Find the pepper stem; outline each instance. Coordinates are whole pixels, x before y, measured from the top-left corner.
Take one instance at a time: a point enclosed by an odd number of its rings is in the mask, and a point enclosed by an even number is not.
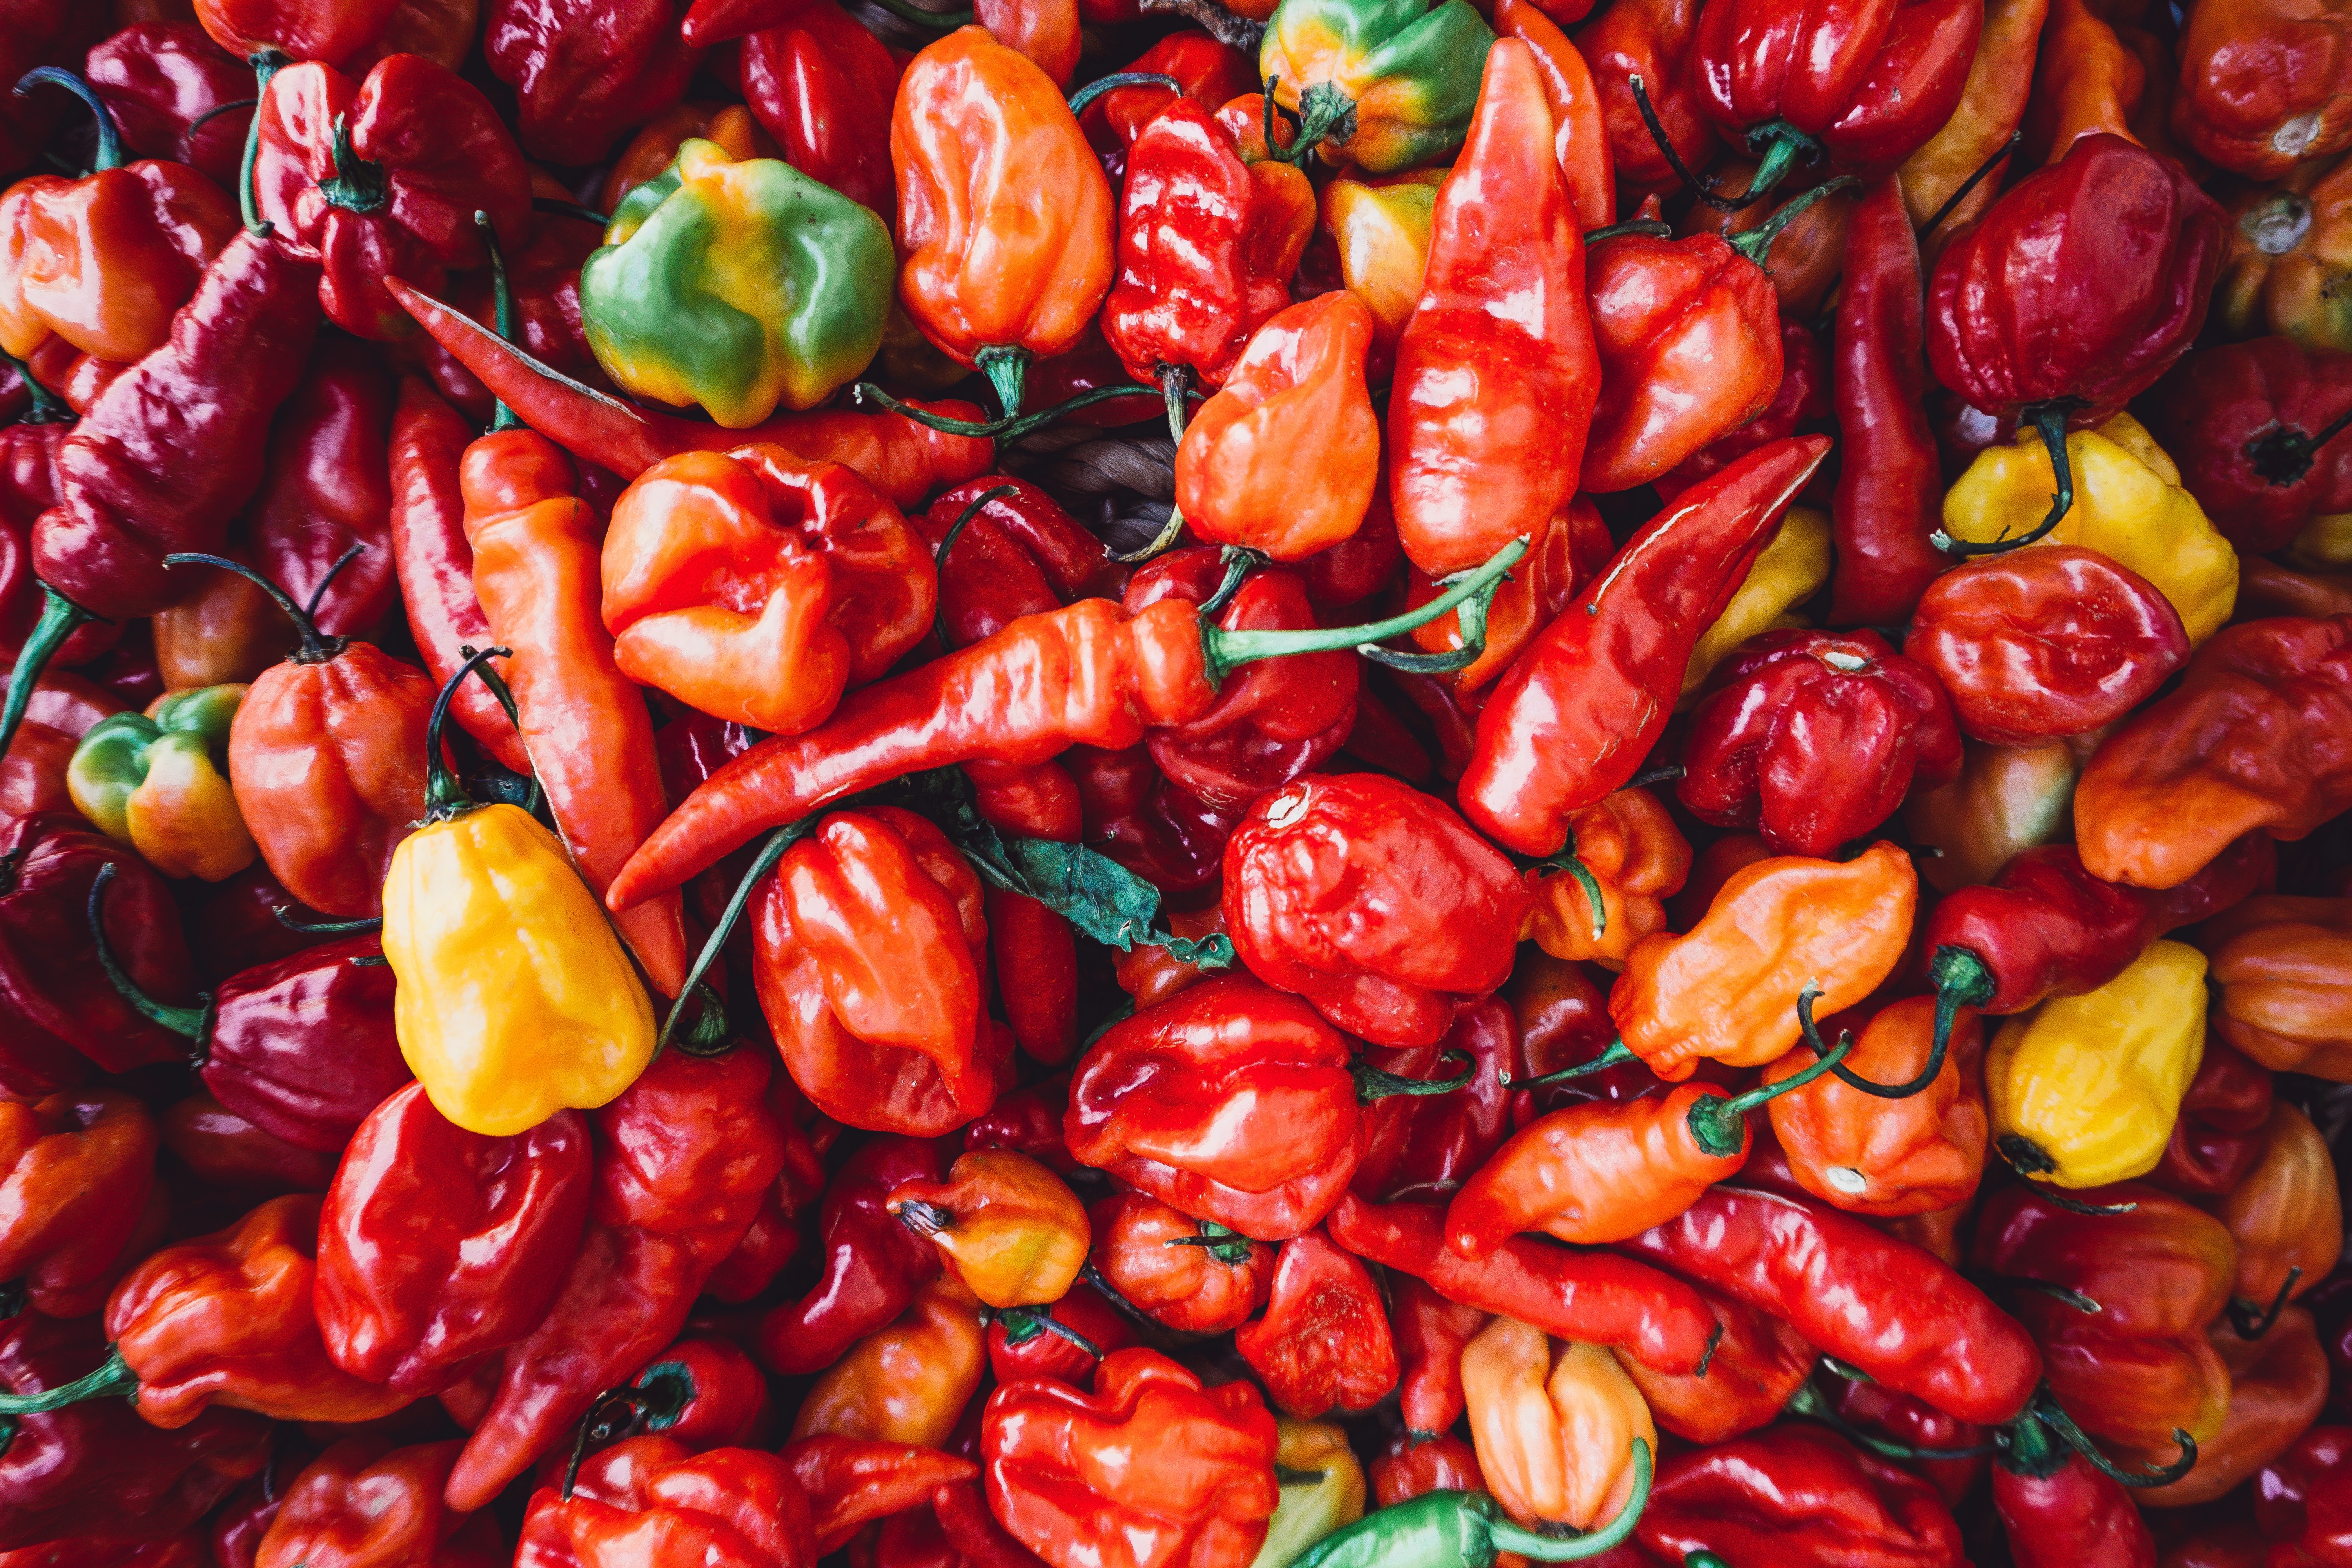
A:
[[[1158,534],[1142,547],[1130,552],[1108,552],[1108,559],[1121,564],[1132,564],[1150,560],[1171,548],[1184,528],[1185,521],[1180,506],[1171,503],[1170,514]],[[1109,511],[1109,503],[1106,498],[1105,511]]]
[[[758,883],[773,869],[791,845],[814,831],[823,813],[814,813],[772,832],[749,870],[736,887],[685,979],[678,1002],[672,1004],[656,1041],[656,1053],[666,1047],[681,1018],[685,998],[696,991],[705,974],[719,957]]]
[[[1964,1006],[1977,1006],[1992,998],[1999,985],[1988,964],[1973,951],[1948,944],[1937,947],[1931,958],[1927,974],[1937,993],[1930,1063],[1939,1069],[1958,1010]]]
[[[1532,1089],[1571,1080],[1638,1060],[1637,1055],[1620,1039],[1614,1039],[1603,1053],[1590,1061],[1540,1076],[1515,1080],[1506,1072],[1497,1075],[1505,1088]]]
[[[950,525],[935,553],[935,571],[943,579],[949,554],[965,529],[991,501],[1017,495],[1016,488],[1011,485],[1000,485],[989,489],[974,498]],[[951,651],[945,616],[946,596],[943,580],[938,595],[938,606],[935,612],[935,634],[943,651]]]
[[[1671,226],[1659,220],[1635,218],[1585,231],[1581,237],[1583,243],[1588,247],[1608,239],[1631,236],[1659,237],[1670,237],[1673,231]]]
[[[2039,433],[2052,461],[2056,486],[2051,510],[2035,529],[2021,537],[1981,542],[1958,541],[1938,528],[1930,537],[1930,542],[1944,552],[1961,557],[2002,553],[2034,543],[2049,534],[2070,513],[2074,499],[2074,487],[2065,437],[2067,415],[2083,405],[2078,398],[2062,398],[2031,405],[2023,413]]]
[[[69,405],[38,381],[26,363],[0,350],[0,363],[14,370],[30,392],[33,402],[32,410],[18,423],[32,425],[69,423],[76,417]]]
[[[1920,1074],[1902,1085],[1885,1085],[1864,1078],[1841,1062],[1832,1067],[1837,1077],[1848,1086],[1868,1095],[1885,1100],[1903,1100],[1926,1090],[1940,1075],[1946,1054],[1946,1041],[1939,1039],[1932,1046],[1929,1059]],[[1809,983],[1800,994],[1797,1007],[1802,1038],[1817,1058],[1827,1055],[1813,1016],[1813,1003],[1819,993],[1818,987]]]
[[[1545,878],[1562,871],[1573,877],[1579,883],[1592,913],[1591,938],[1597,944],[1606,933],[1607,913],[1603,894],[1596,877],[1576,854],[1574,837],[1571,831],[1568,843],[1556,854],[1531,862],[1522,868],[1524,874]]]
[[[496,333],[500,341],[510,344],[513,341],[512,297],[502,252],[490,216],[478,208],[472,216],[481,232],[490,260],[493,277],[494,317]],[[489,432],[493,434],[521,427],[523,423],[514,410],[502,400],[496,400]]]
[[[2286,1278],[2266,1310],[2255,1303],[2232,1297],[2226,1309],[2234,1331],[2242,1340],[2250,1342],[2263,1337],[2276,1322],[2304,1273],[2300,1266],[2291,1267]]]
[[[954,1228],[956,1218],[955,1212],[943,1206],[909,1199],[896,1208],[895,1215],[909,1232],[918,1237],[929,1237]]]
[[[427,765],[426,822],[431,823],[451,819],[475,807],[462,783],[445,761],[443,736],[449,707],[457,689],[469,675],[478,673],[502,704],[511,722],[520,722],[511,693],[486,663],[488,658],[511,657],[511,649],[499,647],[479,650],[463,647],[464,662],[439,691],[428,719],[426,736]]]
[[[238,194],[242,218],[247,231],[260,237],[270,233],[274,226],[259,218],[256,193],[256,176],[262,118],[257,108],[249,126],[241,163]],[[248,63],[256,73],[257,89],[257,106],[264,98],[274,76],[290,62],[288,56],[273,48],[263,47],[248,57]]]
[[[2289,487],[2304,479],[2314,464],[2316,451],[2352,424],[2352,406],[2313,436],[2283,425],[2247,443],[2242,449],[2257,474],[2272,487]]]
[[[1205,619],[1221,612],[1254,572],[1271,563],[1271,556],[1251,547],[1229,544],[1223,547],[1221,560],[1224,574],[1216,590],[1199,605],[1198,614]]]
[[[76,605],[44,582],[44,605],[37,622],[20,647],[9,679],[4,706],[0,704],[0,755],[5,755],[40,679],[51,659],[74,631],[85,623],[100,618]]]
[[[102,101],[83,78],[68,69],[54,66],[42,66],[27,72],[14,86],[14,96],[27,96],[35,87],[47,83],[65,88],[90,110],[96,121],[97,142],[91,174],[119,168],[124,162],[121,142],[113,119]]]
[[[338,114],[331,130],[331,153],[334,174],[330,178],[317,182],[317,187],[326,203],[341,209],[363,215],[380,211],[389,204],[388,182],[382,163],[357,156],[349,132],[348,116]]]
[[[1559,1539],[1528,1531],[1506,1519],[1493,1519],[1488,1525],[1493,1545],[1538,1562],[1566,1562],[1586,1560],[1614,1549],[1631,1537],[1649,1500],[1654,1472],[1653,1459],[1648,1441],[1636,1436],[1631,1444],[1634,1475],[1631,1497],[1607,1526],[1572,1538]]]
[[[307,665],[328,662],[343,651],[349,639],[326,637],[320,632],[311,613],[297,603],[286,590],[255,569],[226,557],[198,552],[177,552],[163,557],[165,565],[201,564],[229,571],[262,590],[296,625],[302,645],[290,658],[291,662]],[[345,562],[365,546],[355,543],[343,558]]]
[[[1818,1421],[1879,1457],[1899,1463],[1953,1460],[1979,1457],[1995,1451],[1992,1443],[1955,1449],[1930,1449],[1896,1442],[1866,1432],[1845,1420],[1810,1378],[1801,1385],[1781,1410],[1783,1414]]]
[[[1108,91],[1126,87],[1153,85],[1164,87],[1182,96],[1187,92],[1184,84],[1171,76],[1161,73],[1126,71],[1110,74],[1087,84],[1070,96],[1067,101],[1070,113],[1075,118],[1097,99]]]
[[[1356,1082],[1358,1101],[1365,1104],[1393,1096],[1428,1097],[1450,1093],[1468,1086],[1476,1066],[1467,1053],[1451,1048],[1442,1054],[1438,1065],[1442,1068],[1447,1060],[1458,1059],[1465,1065],[1454,1078],[1433,1080],[1416,1079],[1370,1067],[1360,1060],[1351,1061],[1349,1070]]]
[[[1186,402],[1193,368],[1185,364],[1162,363],[1157,366],[1157,377],[1161,390],[1168,426],[1171,439],[1181,447],[1188,422]]]
[[[1727,1561],[1717,1553],[1705,1550],[1697,1550],[1685,1554],[1683,1560],[1683,1568],[1732,1568]]]
[[[1727,245],[1769,274],[1766,259],[1772,245],[1782,232],[1810,207],[1837,190],[1860,184],[1853,177],[1842,175],[1820,184],[1789,200],[1756,227],[1726,237]]]
[[[1015,345],[997,345],[982,349],[975,359],[975,365],[990,381],[998,399],[1003,420],[1009,422],[1016,420],[1024,406],[1026,371],[1032,357],[1028,350]]]
[[[1817,142],[1783,120],[1774,120],[1748,133],[1748,150],[1754,151],[1759,140],[1766,144],[1763,155],[1748,188],[1747,198],[1751,203],[1769,195],[1793,166],[1800,156],[1819,151]]]
[[[1737,213],[1753,203],[1752,195],[1733,198],[1716,194],[1712,176],[1703,180],[1690,170],[1674,147],[1649,99],[1642,74],[1633,72],[1627,79],[1639,112],[1653,141],[1677,180],[1705,205],[1726,213]]]
[[[101,866],[93,880],[86,906],[86,919],[102,971],[117,993],[142,1016],[196,1044],[193,1060],[201,1066],[213,1016],[212,997],[205,993],[201,1005],[191,1007],[164,1004],[148,995],[121,964],[110,945],[103,923],[104,893],[119,869],[111,860]]]
[[[1203,626],[1201,635],[1210,683],[1216,687],[1237,667],[1264,658],[1352,647],[1364,654],[1383,639],[1406,633],[1442,616],[1475,596],[1488,601],[1509,568],[1528,552],[1528,541],[1523,536],[1507,543],[1483,565],[1454,581],[1445,592],[1412,611],[1378,622],[1351,627],[1233,631]]]
[[[49,1412],[85,1401],[117,1394],[135,1396],[140,1379],[129,1368],[119,1348],[113,1348],[105,1360],[85,1376],[32,1394],[0,1394],[0,1416],[12,1416]]]
[[[1380,665],[1412,673],[1443,674],[1466,668],[1485,655],[1486,629],[1492,595],[1474,595],[1459,606],[1456,621],[1463,646],[1446,652],[1415,653],[1374,646],[1360,647],[1361,656]]]
[[[2029,1414],[2047,1425],[2093,1468],[2123,1485],[2135,1488],[2162,1487],[2180,1479],[2195,1466],[2199,1447],[2192,1435],[2176,1426],[2172,1435],[2181,1452],[2179,1458],[2170,1465],[2133,1472],[2124,1471],[2103,1455],[2053,1397],[2045,1384]]]
[[[883,8],[900,18],[944,33],[972,23],[976,17],[971,6],[953,11],[933,11],[912,4],[910,0],[876,0]]]
[[[1276,147],[1268,138],[1269,155],[1301,167],[1326,139],[1346,143],[1356,134],[1356,103],[1333,82],[1322,81],[1309,86],[1300,97],[1300,123],[1287,152]],[[1265,94],[1270,102],[1274,98],[1277,78],[1267,80]]]
[[[1778,1098],[1802,1088],[1829,1073],[1851,1051],[1854,1037],[1848,1032],[1843,1033],[1837,1045],[1811,1066],[1775,1084],[1761,1086],[1733,1098],[1705,1094],[1694,1102],[1685,1119],[1696,1144],[1706,1153],[1719,1160],[1737,1156],[1748,1144],[1744,1116]]]
[[[1195,1236],[1165,1238],[1163,1246],[1192,1246],[1204,1247],[1211,1258],[1230,1267],[1238,1266],[1247,1261],[1252,1254],[1251,1240],[1226,1227],[1209,1221],[1197,1221],[1198,1232]]]
[[[900,400],[875,384],[862,381],[853,388],[853,402],[860,405],[871,402],[916,423],[951,435],[1011,442],[1087,407],[1114,400],[1148,395],[1148,389],[1130,384],[1104,386],[1079,393],[1062,403],[1024,415],[1011,416],[990,421],[971,421],[937,413]]]
[[[2014,132],[1983,161],[1916,232],[1921,237],[1932,237],[1935,231],[1983,181],[1991,175],[2021,142],[2023,132],[2020,131]]]
[[[341,921],[310,922],[295,918],[291,912],[295,906],[290,903],[273,906],[273,915],[279,924],[289,930],[308,934],[348,934],[379,931],[383,926],[382,917]]]

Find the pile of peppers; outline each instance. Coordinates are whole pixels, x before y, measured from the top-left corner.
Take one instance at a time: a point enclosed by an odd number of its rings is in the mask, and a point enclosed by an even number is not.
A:
[[[2352,2],[2305,0],[0,0],[0,1568],[2352,1568]]]

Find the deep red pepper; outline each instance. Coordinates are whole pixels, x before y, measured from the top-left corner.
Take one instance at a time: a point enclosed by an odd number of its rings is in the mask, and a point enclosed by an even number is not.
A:
[[[1194,27],[1168,34],[1120,69],[1120,73],[1165,75],[1183,85],[1181,97],[1192,100],[1213,113],[1239,95],[1260,89],[1253,58]],[[1081,128],[1117,181],[1124,165],[1117,163],[1136,142],[1146,127],[1178,100],[1181,95],[1155,82],[1114,88],[1097,96],[1078,117]]]
[[[937,553],[944,544],[948,552],[940,562],[940,618],[952,647],[984,639],[1020,616],[1049,610],[1085,596],[1116,597],[1124,592],[1129,574],[1108,557],[1107,547],[1042,489],[1020,479],[991,473],[953,486],[908,519]],[[968,510],[972,514],[952,539],[949,536]]]
[[[705,1290],[720,1301],[735,1306],[760,1297],[799,1250],[806,1226],[803,1223],[824,1192],[826,1178],[816,1144],[803,1125],[803,1121],[821,1121],[786,1073],[777,1073],[770,1080],[769,1101],[783,1148],[783,1167],[743,1238],[713,1272]]]
[[[766,0],[736,8],[726,25],[698,25],[711,9],[701,5],[689,11],[680,34],[689,46],[709,45],[740,36],[740,90],[753,115],[794,167],[890,220],[895,205],[887,140],[891,106],[902,68],[880,39],[830,0]]]
[[[1319,1227],[1284,1242],[1276,1258],[1271,1292],[1264,1315],[1234,1333],[1234,1348],[1265,1385],[1274,1405],[1296,1420],[1314,1420],[1335,1407],[1354,1411],[1369,1410],[1396,1386],[1401,1373],[1389,1320],[1370,1274],[1355,1256],[1334,1244]]]
[[[2352,510],[2352,442],[2340,438],[2343,420],[2352,409],[2352,355],[2277,336],[2220,345],[2187,355],[2155,393],[2148,420],[2151,433],[2181,470],[2181,482],[2235,549],[2252,556],[2287,546],[2312,517]]]
[[[260,1471],[238,1486],[219,1506],[209,1523],[212,1568],[255,1568],[258,1547],[283,1505],[287,1489],[317,1455],[320,1449],[298,1432],[288,1432],[281,1425],[268,1447],[268,1456]]]
[[[680,100],[702,53],[683,41],[673,0],[490,0],[482,37],[482,54],[492,74],[516,90],[521,146],[533,157],[568,168],[596,163],[620,134],[664,110]]]
[[[1102,1356],[1136,1342],[1137,1332],[1130,1320],[1083,1280],[1051,1305],[996,1311],[987,1331],[990,1368],[999,1384],[1024,1378],[1053,1378],[1078,1386],[1090,1386],[1094,1368]]]
[[[1620,1363],[1641,1391],[1659,1426],[1695,1444],[1722,1443],[1769,1424],[1798,1396],[1818,1363],[1818,1354],[1789,1323],[1715,1291],[1702,1289],[1700,1293],[1723,1327],[1704,1375],[1693,1376],[1662,1373],[1624,1357]]]
[[[100,719],[124,710],[124,706],[100,689],[69,673],[60,671],[44,676],[33,694],[25,719],[0,765],[0,821],[47,812],[74,811],[66,774],[80,737]]]
[[[61,1319],[94,1311],[122,1267],[153,1194],[159,1134],[155,1120],[139,1101],[118,1089],[90,1089],[54,1095],[27,1104],[0,1104],[0,1279],[21,1290],[38,1312]]]
[[[1691,1552],[1712,1552],[1731,1564],[1769,1563],[1789,1568],[1962,1568],[1966,1562],[1958,1527],[1933,1489],[1903,1469],[1817,1427],[1793,1425],[1670,1456],[1661,1465],[1635,1538],[1654,1562],[1682,1563]]]
[[[889,1193],[902,1182],[943,1180],[955,1153],[954,1140],[879,1135],[864,1142],[835,1175],[819,1211],[818,1236],[823,1253],[820,1281],[803,1300],[773,1309],[760,1323],[760,1357],[771,1369],[789,1374],[813,1373],[833,1363],[852,1342],[891,1321],[940,1270],[940,1252],[928,1239],[914,1236],[884,1210]]]
[[[1841,1377],[1825,1378],[1828,1404],[1840,1418],[1866,1434],[1919,1449],[1951,1450],[1969,1448],[1991,1441],[1990,1429],[1956,1419],[1915,1397],[1892,1392],[1876,1384]],[[1914,1461],[1913,1469],[1937,1488],[1948,1506],[1958,1508],[1990,1465],[1983,1454],[1959,1459]]]
[[[398,600],[390,525],[392,500],[387,439],[393,415],[393,385],[373,354],[354,342],[331,340],[319,345],[308,373],[272,430],[266,479],[244,521],[245,558],[313,613],[319,629],[329,636],[375,637]],[[355,544],[364,549],[335,571],[338,563]]]
[[[89,51],[82,73],[107,109],[126,143],[141,156],[185,163],[225,189],[234,189],[240,174],[243,152],[252,117],[253,76],[246,63],[215,44],[200,26],[186,20],[146,20],[125,26]]]
[[[2022,1423],[1994,1468],[1991,1496],[2018,1568],[2155,1568],[2158,1547],[2127,1489],[2092,1467],[2037,1422]]]
[[[1502,1079],[1521,1068],[1518,1021],[1508,1003],[1491,996],[1463,1010],[1441,1040],[1422,1047],[1367,1050],[1364,1059],[1381,1070],[1408,1078],[1429,1079],[1447,1077],[1446,1057],[1469,1059],[1470,1081],[1450,1093],[1426,1096],[1403,1095],[1382,1099],[1364,1111],[1368,1139],[1350,1189],[1367,1202],[1423,1201],[1450,1195],[1490,1156],[1510,1131],[1510,1091]]]
[[[1076,786],[1084,816],[1084,841],[1170,895],[1190,893],[1217,882],[1226,845],[1244,811],[1217,809],[1168,779],[1155,763],[1147,742],[1118,752],[1077,745],[1062,754]]]
[[[932,1448],[826,1435],[798,1439],[786,1445],[780,1454],[808,1494],[815,1517],[819,1549],[828,1553],[838,1550],[869,1521],[899,1511],[932,1495],[941,1487],[968,1484],[978,1479],[979,1467],[971,1460]]]
[[[1240,1328],[1266,1300],[1276,1249],[1212,1222],[1200,1221],[1141,1192],[1123,1191],[1095,1204],[1088,1214],[1093,1233],[1092,1263],[1111,1287],[1133,1307],[1169,1328],[1186,1333],[1223,1333]]]
[[[1451,1300],[1418,1277],[1400,1271],[1392,1277],[1391,1319],[1402,1370],[1401,1413],[1408,1434],[1426,1438],[1450,1431],[1467,1408],[1459,1363],[1463,1347],[1485,1327],[1491,1315],[1480,1308]]]
[[[164,1146],[200,1183],[198,1215],[181,1218],[182,1230],[228,1223],[257,1199],[299,1192],[324,1194],[331,1184],[339,1159],[331,1153],[294,1149],[224,1109],[207,1093],[196,1093],[167,1108],[160,1120]]]
[[[1705,167],[1719,144],[1719,136],[1691,80],[1689,69],[1701,9],[1700,0],[1613,0],[1573,38],[1591,68],[1601,103],[1614,172],[1629,192],[1622,207],[1636,206],[1643,193],[1675,191],[1681,180],[1647,129],[1630,83],[1638,76],[1676,154],[1691,169]]]
[[[2149,1184],[2184,1197],[2219,1197],[2233,1190],[2262,1161],[2269,1143],[2266,1130],[2273,1101],[2273,1075],[2221,1039],[2209,1034],[2199,1068],[2183,1094],[2175,1124],[2160,1164],[2145,1178]]]

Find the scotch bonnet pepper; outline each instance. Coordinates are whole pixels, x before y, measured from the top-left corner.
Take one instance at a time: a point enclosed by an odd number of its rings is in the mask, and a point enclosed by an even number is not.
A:
[[[689,138],[663,174],[631,191],[617,206],[601,247],[582,266],[582,327],[601,367],[625,391],[676,406],[701,405],[722,428],[741,429],[764,422],[779,405],[807,410],[863,373],[879,347],[888,309],[892,256],[889,230],[872,211],[777,159],[733,159],[715,142]]]
[[[2197,935],[2211,961],[2210,978],[2221,998],[2210,1019],[2213,1032],[2236,1052],[2209,1043],[2209,1066],[2217,1051],[2242,1063],[2236,1050],[2271,1072],[2300,1072],[2338,1082],[2352,1081],[2352,900],[2268,895],[2252,898],[2208,923]]]
[[[1481,70],[1495,36],[1468,0],[1446,0],[1433,7],[1424,0],[1284,0],[1269,19],[1260,49],[1259,70],[1277,105],[1303,116],[1297,147],[1322,146],[1330,162],[1349,161],[1375,174],[1392,173],[1441,160],[1462,145],[1477,99]]]
[[[1547,1524],[1589,1533],[1643,1510],[1643,1460],[1657,1447],[1656,1426],[1637,1386],[1605,1348],[1589,1344],[1555,1344],[1540,1329],[1507,1317],[1496,1317],[1468,1342],[1461,1353],[1462,1381],[1481,1475],[1508,1517],[1521,1525]]]
[[[256,849],[231,788],[229,759],[231,727],[248,688],[239,682],[171,693],[157,699],[147,714],[119,714],[101,720],[84,733],[68,769],[68,783],[76,808],[110,837],[131,847],[165,876],[219,881],[251,864]]]

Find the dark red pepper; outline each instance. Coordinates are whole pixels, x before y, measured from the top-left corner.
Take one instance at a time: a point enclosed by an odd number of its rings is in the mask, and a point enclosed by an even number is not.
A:
[[[1084,842],[1172,896],[1191,893],[1217,882],[1226,843],[1244,811],[1215,808],[1169,780],[1157,766],[1147,742],[1116,752],[1076,745],[1061,757],[1076,783],[1084,815]]]
[[[2181,481],[2231,544],[2245,555],[2268,553],[2287,545],[2313,517],[2352,511],[2352,442],[2339,438],[2352,406],[2352,356],[2326,347],[2306,347],[2283,336],[2203,349],[2184,358],[2154,395],[2148,418],[2151,433],[2181,470]]]
[[[243,557],[311,611],[319,629],[329,636],[375,637],[398,601],[390,527],[391,496],[388,447],[394,391],[376,355],[359,343],[334,338],[319,345],[309,371],[273,428],[265,481],[245,518]],[[347,562],[342,559],[354,545],[363,548]]]
[[[886,1134],[871,1138],[835,1173],[819,1210],[818,1235],[823,1255],[819,1282],[804,1298],[770,1310],[760,1325],[759,1356],[771,1369],[788,1374],[813,1373],[832,1363],[851,1343],[894,1320],[940,1269],[940,1253],[929,1239],[915,1236],[885,1210],[889,1193],[905,1181],[943,1181],[956,1152],[953,1139],[919,1139]]]
[[[2158,1547],[2127,1489],[2090,1465],[2036,1420],[2016,1426],[1994,1468],[1991,1494],[2017,1568],[2155,1568]]]
[[[125,26],[89,51],[82,74],[107,108],[125,142],[141,156],[185,163],[208,176],[224,190],[236,188],[253,112],[254,83],[250,67],[215,44],[200,26],[192,21],[149,20]]]
[[[2266,1130],[2273,1101],[2273,1075],[2219,1037],[2209,1033],[2199,1067],[2183,1095],[2170,1138],[2158,1167],[2144,1180],[2183,1197],[2219,1197],[2233,1190],[2262,1161],[2269,1143]]]
[[[988,1353],[992,1371],[998,1384],[1026,1378],[1052,1378],[1081,1387],[1091,1387],[1095,1366],[1103,1356],[1137,1342],[1133,1322],[1091,1286],[1081,1281],[1051,1305],[995,1310],[988,1331]]]
[[[689,13],[680,34],[688,46],[702,46],[740,36],[740,89],[752,115],[776,142],[792,166],[890,219],[896,207],[887,139],[890,114],[902,67],[883,41],[830,0],[764,0],[740,8],[728,26],[698,26],[708,7],[698,5]]]
[[[1781,323],[1781,380],[1772,401],[1762,413],[1714,441],[1653,482],[1663,499],[1670,500],[1760,446],[1795,435],[1822,433],[1832,429],[1833,363],[1811,325],[1784,319]]]
[[[491,73],[515,89],[522,149],[534,158],[570,168],[597,163],[623,132],[646,121],[680,100],[702,52],[683,41],[675,0],[490,0],[481,49]]]
[[[1449,1076],[1444,1058],[1468,1058],[1470,1080],[1460,1088],[1441,1095],[1400,1095],[1381,1100],[1366,1110],[1367,1142],[1350,1189],[1368,1202],[1424,1201],[1450,1195],[1494,1152],[1511,1131],[1507,1078],[1521,1069],[1519,1029],[1511,1006],[1491,996],[1462,1012],[1441,1040],[1424,1046],[1366,1049],[1364,1060],[1383,1071],[1410,1079],[1434,1079]]]
[[[1235,1331],[1234,1347],[1266,1388],[1271,1403],[1295,1419],[1310,1422],[1334,1408],[1366,1411],[1397,1386],[1401,1369],[1389,1320],[1371,1276],[1357,1257],[1335,1245],[1319,1227],[1284,1242],[1276,1258],[1271,1293],[1263,1316]]]
[[[1958,1525],[1932,1487],[1892,1463],[1859,1450],[1833,1434],[1809,1426],[1790,1424],[1713,1447],[1686,1449],[1662,1461],[1635,1538],[1654,1562],[1683,1563],[1694,1553],[1713,1552],[1720,1562],[1788,1568],[1839,1568],[1860,1563],[1877,1568],[1963,1568],[1967,1562]]]

